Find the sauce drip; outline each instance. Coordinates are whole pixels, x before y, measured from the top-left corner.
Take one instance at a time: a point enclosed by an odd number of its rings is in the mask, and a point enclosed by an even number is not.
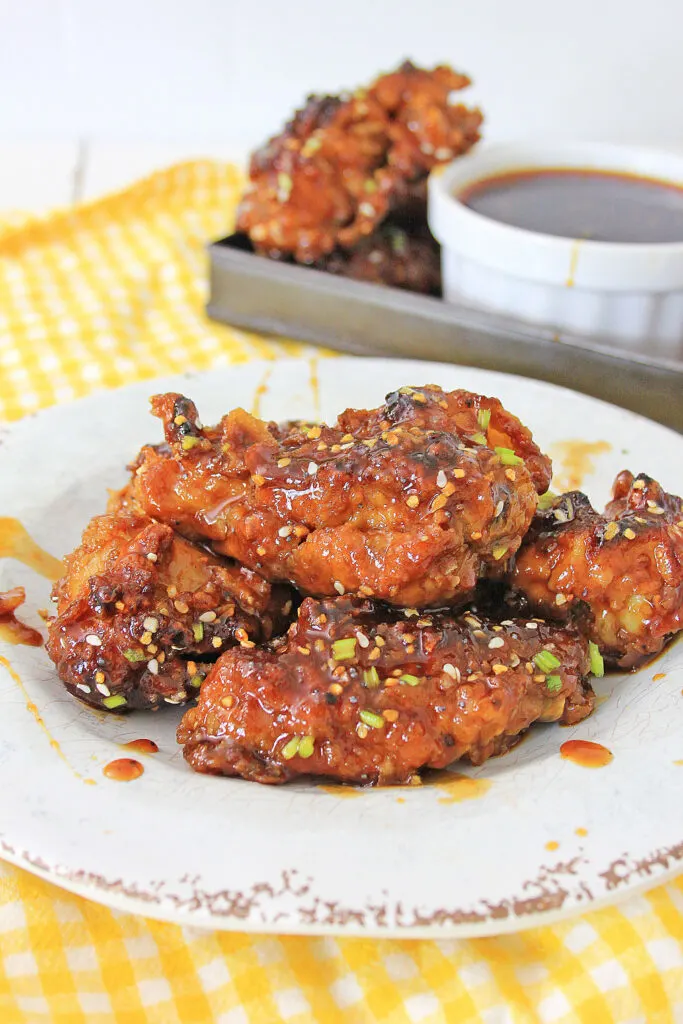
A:
[[[652,681],[655,682],[660,680],[666,677],[666,673],[664,672],[658,672],[660,673],[656,673],[652,678]]]
[[[159,751],[159,747],[153,740],[146,738],[140,738],[121,744],[123,748],[143,754],[153,754]]]
[[[446,805],[462,802],[483,796],[491,788],[491,781],[487,779],[473,778],[461,773],[444,772],[427,780],[430,785],[438,789],[443,795],[439,797],[438,803]]]
[[[44,721],[35,703],[31,701],[28,693],[20,676],[5,657],[0,656],[0,663],[8,672],[21,691],[25,701],[27,710],[32,714],[37,724],[45,734],[52,748],[77,778],[89,785],[94,785],[95,781],[82,775],[69,763],[58,742],[51,734]]]
[[[43,642],[42,635],[36,630],[20,621],[16,616],[16,609],[25,601],[25,593],[23,588],[18,587],[0,594],[0,640],[15,645],[21,644],[31,646],[41,646]]]
[[[612,447],[610,443],[605,441],[588,442],[580,440],[567,440],[550,446],[549,453],[554,463],[553,489],[559,493],[574,490],[580,488],[585,477],[595,472],[595,457],[611,451]]]
[[[495,175],[476,182],[457,195],[460,202],[482,216],[526,230],[559,237],[625,244],[657,244],[683,241],[683,188],[667,181],[624,173],[591,169],[557,167],[522,170]]]
[[[314,410],[316,417],[320,417],[320,386],[318,374],[318,360],[313,356],[309,361],[309,380],[313,403]]]
[[[343,798],[352,798],[359,797],[363,791],[358,788],[339,784],[339,785],[330,784],[332,785],[322,785],[318,788],[327,793]]]
[[[272,372],[272,368],[268,368],[261,379],[255,390],[251,410],[252,415],[261,418],[261,402],[262,398],[268,391],[268,382]]]
[[[118,781],[131,781],[140,777],[144,772],[144,767],[139,761],[129,758],[120,758],[109,762],[103,769],[103,774],[111,780]]]
[[[608,749],[599,743],[583,740],[571,740],[562,744],[560,748],[560,754],[563,758],[583,767],[593,768],[605,766],[613,760],[613,755]]]
[[[16,518],[0,517],[0,557],[11,558],[18,560],[39,574],[53,581],[58,580],[64,572],[62,563],[40,547],[31,537],[20,522]]]
[[[560,844],[556,841],[552,840],[545,843],[545,849],[551,852],[558,849]]]

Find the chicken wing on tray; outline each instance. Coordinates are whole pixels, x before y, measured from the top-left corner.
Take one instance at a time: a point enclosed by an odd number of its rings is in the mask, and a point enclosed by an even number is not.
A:
[[[456,618],[442,611],[420,615],[344,598],[324,601],[305,599],[287,636],[263,648],[230,651],[221,657],[201,689],[198,706],[186,712],[177,733],[187,761],[196,771],[239,776],[265,783],[280,783],[299,775],[328,776],[348,783],[383,784],[408,782],[422,767],[443,768],[463,757],[476,764],[506,751],[535,720],[578,723],[592,711],[593,693],[586,680],[589,664],[586,642],[576,631],[535,620],[507,620],[500,624],[467,613]]]
[[[644,474],[634,478],[630,472],[622,472],[615,481],[612,499],[602,515],[594,510],[584,494],[575,491],[560,497],[545,511],[539,512],[517,556],[509,582],[524,595],[539,614],[564,621],[573,619],[597,645],[609,662],[628,668],[659,652],[670,636],[683,628],[683,500],[665,492],[659,484]]]
[[[258,251],[275,258],[291,254],[298,262],[313,263],[339,247],[347,250],[371,234],[393,208],[402,205],[434,166],[465,152],[478,140],[482,117],[480,112],[452,102],[453,94],[470,84],[468,78],[443,65],[428,72],[406,61],[396,72],[379,77],[372,85],[349,96],[311,97],[284,130],[253,155],[250,168],[250,183],[238,210],[238,229],[247,233]]]
[[[230,645],[240,643],[249,647],[285,629],[293,598],[289,588],[269,585],[254,573],[229,563],[175,535],[171,528],[138,516],[122,514],[98,516],[86,527],[81,545],[67,558],[65,575],[56,585],[57,616],[49,622],[47,650],[68,690],[88,704],[117,711],[183,703],[195,696],[208,668],[204,661],[215,658]]]
[[[214,429],[200,426],[194,403],[175,393],[152,399],[153,412],[164,422],[166,444],[142,449],[128,489],[116,501],[168,524],[190,539],[208,541],[216,552],[231,557],[271,580],[289,580],[305,593],[321,596],[351,593],[412,607],[461,602],[470,595],[479,577],[499,573],[518,548],[535,512],[537,497],[526,459],[535,477],[542,477],[543,458],[524,427],[494,400],[461,392],[406,388],[377,410],[345,413],[335,427],[317,426],[283,433],[240,410],[232,411]]]

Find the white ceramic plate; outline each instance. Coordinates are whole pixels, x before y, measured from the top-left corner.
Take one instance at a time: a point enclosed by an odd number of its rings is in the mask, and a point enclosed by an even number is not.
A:
[[[595,688],[608,698],[579,727],[537,726],[514,752],[466,774],[491,785],[463,782],[447,792],[437,786],[365,791],[349,799],[304,782],[276,788],[191,773],[173,739],[180,709],[118,718],[87,710],[64,692],[43,649],[0,645],[14,675],[0,663],[0,837],[2,856],[66,888],[120,908],[188,924],[240,930],[420,936],[491,934],[541,924],[659,882],[679,870],[683,856],[683,644],[677,643],[653,665],[631,675],[607,677]],[[205,423],[239,403],[274,418],[333,416],[346,405],[371,406],[399,385],[435,382],[447,388],[462,386],[497,396],[527,423],[544,449],[566,440],[600,443],[583,483],[593,501],[603,502],[619,469],[646,470],[674,492],[683,488],[683,438],[662,427],[621,410],[559,388],[511,376],[446,365],[346,358],[314,363],[298,361],[258,364],[132,386],[39,414],[3,429],[0,447],[0,515],[18,517],[38,543],[58,557],[74,547],[87,520],[105,507],[106,489],[124,482],[126,463],[142,442],[160,437],[159,424],[147,414],[147,396],[161,389],[185,390],[196,400]],[[102,766],[122,753],[119,743],[141,737],[156,740],[160,753],[146,758],[144,776],[125,785],[103,778]],[[25,619],[41,628],[37,609],[48,604],[49,583],[16,560],[0,559],[0,591],[21,583],[28,593]],[[613,750],[613,763],[601,769],[584,769],[559,757],[559,744],[572,737],[596,740]]]

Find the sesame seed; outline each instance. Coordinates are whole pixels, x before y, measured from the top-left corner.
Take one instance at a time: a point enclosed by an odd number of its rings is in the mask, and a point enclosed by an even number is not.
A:
[[[533,681],[538,683],[542,683],[546,681],[546,676],[543,674],[538,673],[533,675]]]
[[[382,714],[386,721],[392,723],[396,721],[399,714],[398,710],[394,709],[387,709],[382,712]]]
[[[80,683],[80,682],[76,684],[76,688],[82,691],[82,692],[89,693],[91,692],[91,687],[84,683]]]
[[[465,477],[465,472],[462,468],[458,468],[453,471],[453,476],[457,479],[461,479]]]
[[[332,683],[328,688],[328,692],[336,696],[340,695],[343,691],[342,685],[338,683]]]
[[[309,440],[314,440],[320,438],[322,430],[320,426],[316,426],[307,431],[307,436]]]
[[[460,671],[457,667],[450,663],[445,663],[442,667],[442,671],[453,679],[459,682],[461,677]]]
[[[103,672],[98,670],[95,674],[95,682],[97,683],[101,683],[105,681],[105,676]]]
[[[377,635],[374,639],[375,639],[375,643],[376,647],[380,648],[384,647],[386,642],[382,636],[381,635]]]
[[[125,607],[124,603],[121,601],[117,601],[115,604],[115,608],[120,611],[124,611]]]
[[[636,533],[629,527],[623,531],[623,535],[629,540],[635,539]]]
[[[514,470],[510,468],[505,470],[505,474],[506,478],[513,482],[516,480],[516,474]]]
[[[504,509],[505,505],[504,500],[500,500],[497,504],[494,513],[494,517],[497,518],[501,515]]]
[[[167,592],[168,596],[172,599],[177,596],[177,587],[174,585],[170,585],[167,588]]]
[[[203,613],[199,616],[199,621],[205,623],[212,623],[217,618],[216,611],[210,610]]]
[[[370,640],[360,631],[356,633],[356,638],[360,647],[364,649],[368,648],[370,644]]]
[[[479,540],[483,537],[481,531],[475,531],[470,534],[472,540]]]
[[[604,531],[604,539],[608,541],[614,538],[619,532],[619,527],[617,523],[612,521],[613,522],[608,523]]]
[[[159,671],[159,664],[157,659],[153,658],[147,664],[148,669],[153,675],[157,675]]]
[[[278,460],[277,465],[280,468],[284,468],[288,466],[292,462],[290,458],[285,457]]]
[[[505,674],[508,670],[507,666],[497,663],[492,665],[492,669],[495,675]]]
[[[334,588],[337,593],[342,597],[345,593],[345,589],[343,585],[340,581],[334,581]]]
[[[96,683],[96,687],[100,694],[106,697],[110,695],[110,691],[106,684],[102,683]]]
[[[315,476],[318,471],[318,466],[315,462],[311,461],[308,465],[307,470],[309,475]]]
[[[505,619],[507,620],[501,620],[500,626],[506,627],[513,626],[514,622],[510,619]]]
[[[183,415],[178,414],[174,419],[174,424],[179,426],[187,422],[187,418]]]
[[[278,534],[281,538],[285,538],[289,536],[293,531],[293,527],[288,525],[282,527],[278,530]]]
[[[376,647],[369,653],[369,660],[373,661],[376,660],[380,657],[380,647]]]
[[[437,486],[440,488],[444,488],[447,483],[447,479],[446,474],[443,469],[439,471],[436,480]]]
[[[152,616],[148,616],[143,620],[143,624],[144,628],[152,633],[156,632],[159,626],[158,619]]]
[[[537,630],[538,628],[538,624],[534,622],[527,622],[524,627],[530,630]]]
[[[448,499],[442,494],[435,496],[432,502],[431,507],[431,512],[435,512],[445,507]]]
[[[260,545],[257,549],[257,554],[260,556],[264,556],[266,553],[266,548]]]
[[[223,697],[220,702],[223,707],[229,708],[233,705],[234,701],[234,695],[228,695]]]
[[[561,593],[557,593],[555,597],[555,601],[556,605],[561,606],[567,603],[567,597]]]
[[[150,553],[147,553],[146,558],[150,561],[154,563],[156,562],[158,557],[156,553],[152,552],[148,552]]]
[[[265,478],[260,474],[255,474],[252,476],[252,480],[256,486],[262,486],[265,482]]]
[[[505,642],[503,637],[493,637],[489,642],[488,647],[491,649],[502,648]]]
[[[406,504],[411,508],[415,508],[419,506],[419,497],[416,495],[412,495],[407,498]]]
[[[302,655],[309,656],[311,652],[310,653],[310,648],[305,646],[298,646],[297,649]]]
[[[373,595],[373,589],[365,585],[361,585],[359,588],[359,593],[363,594],[363,595],[368,597]]]
[[[211,641],[214,648],[219,648],[221,647],[223,642],[221,637],[215,636],[214,636]],[[242,643],[244,642],[243,640]]]
[[[150,644],[152,640],[152,633],[148,631],[145,631],[140,638],[140,642],[145,646]]]
[[[179,613],[184,614],[189,613],[189,606],[185,602],[178,600],[174,601],[174,606]]]
[[[85,638],[86,642],[90,645],[94,647],[100,647],[102,644],[101,638],[95,634],[88,634]]]
[[[644,489],[645,485],[645,481],[641,479],[638,479],[633,482],[632,487],[635,489],[640,490]]]
[[[510,657],[510,667],[515,668],[519,666],[520,660],[519,656],[514,652]]]

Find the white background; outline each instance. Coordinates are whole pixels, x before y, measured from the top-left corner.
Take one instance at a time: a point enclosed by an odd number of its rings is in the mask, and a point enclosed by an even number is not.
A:
[[[50,176],[54,186],[45,203],[92,194],[185,156],[239,156],[278,127],[306,93],[356,85],[407,56],[429,64],[444,60],[471,74],[476,84],[467,96],[484,108],[486,138],[549,135],[651,144],[683,149],[683,0],[427,0],[117,0],[0,0],[0,206],[23,205]],[[2,164],[13,147],[21,146],[27,169],[13,175],[11,193]]]

